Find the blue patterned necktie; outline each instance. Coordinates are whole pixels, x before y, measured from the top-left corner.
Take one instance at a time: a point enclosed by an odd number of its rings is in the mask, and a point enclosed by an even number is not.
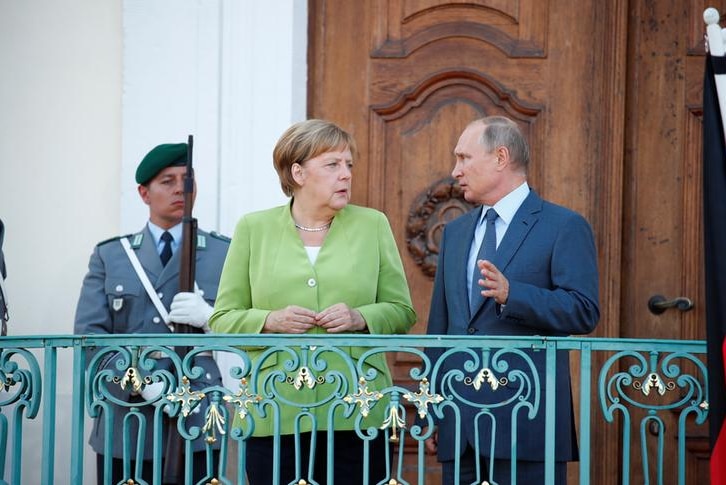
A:
[[[161,261],[163,266],[167,264],[172,255],[172,248],[171,244],[173,240],[173,236],[167,231],[163,231],[165,232],[161,236],[161,240],[164,241],[164,245],[160,254]]]
[[[489,208],[485,215],[485,222],[486,226],[483,240],[478,252],[476,260],[487,260],[491,261],[496,252],[496,231],[495,222],[498,217],[497,213],[493,208]],[[478,266],[475,261],[475,266],[472,277],[471,288],[469,299],[470,315],[473,315],[483,298],[481,294],[482,289],[477,281],[482,278]]]

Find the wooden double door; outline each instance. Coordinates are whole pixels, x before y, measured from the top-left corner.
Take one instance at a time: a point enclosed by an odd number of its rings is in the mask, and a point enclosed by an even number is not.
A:
[[[438,0],[309,0],[309,116],[333,120],[354,133],[361,153],[354,172],[353,202],[381,209],[389,217],[402,255],[419,320],[413,332],[425,333],[438,233],[445,222],[465,210],[449,177],[453,164],[452,149],[467,122],[484,115],[503,114],[517,121],[529,138],[533,152],[529,182],[543,197],[582,212],[594,227],[599,257],[602,318],[594,336],[632,338],[705,339],[701,207],[701,97],[704,62],[703,11],[709,5],[726,12],[726,3],[697,0],[484,0],[461,2]],[[592,483],[617,483],[621,462],[621,435],[616,426],[603,424],[598,413],[593,425]],[[707,429],[702,427],[689,430],[688,483],[707,483]],[[695,308],[686,312],[671,309],[657,316],[648,310],[648,300],[655,295],[692,298]],[[637,455],[633,460],[632,483],[644,483]],[[407,362],[396,362],[396,376],[406,379]]]

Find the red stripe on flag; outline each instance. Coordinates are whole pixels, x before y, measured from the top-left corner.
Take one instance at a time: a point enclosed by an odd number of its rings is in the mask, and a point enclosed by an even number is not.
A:
[[[726,426],[722,423],[717,440],[712,450],[710,461],[710,481],[711,485],[726,485]],[[724,365],[724,371],[726,376],[726,339],[724,339],[722,346],[722,354]],[[726,381],[723,384],[726,389]]]

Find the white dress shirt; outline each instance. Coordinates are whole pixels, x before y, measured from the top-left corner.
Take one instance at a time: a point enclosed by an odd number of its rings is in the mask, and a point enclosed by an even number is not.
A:
[[[493,207],[497,213],[498,217],[495,222],[497,240],[496,243],[498,248],[515,214],[529,194],[530,189],[526,181],[497,202]],[[485,234],[486,226],[483,222],[487,211],[491,206],[483,205],[474,233],[474,237],[471,243],[467,265],[467,286],[468,294],[471,294],[471,288],[477,256]]]
[[[158,253],[161,254],[165,243],[160,239],[165,230],[150,221],[148,223],[148,227],[153,237]],[[176,253],[181,241],[183,225],[184,224],[180,223],[167,230],[172,235],[173,239],[171,243],[172,250],[172,254]]]

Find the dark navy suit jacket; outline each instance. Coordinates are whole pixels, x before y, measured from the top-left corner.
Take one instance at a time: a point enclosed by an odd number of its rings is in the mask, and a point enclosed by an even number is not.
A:
[[[475,226],[481,214],[481,206],[447,224],[443,232],[428,323],[428,334],[487,336],[512,335],[561,336],[590,333],[599,321],[597,256],[591,227],[583,217],[568,209],[543,200],[531,190],[511,222],[492,261],[509,281],[509,298],[502,309],[492,298],[485,298],[472,316],[469,309],[466,266]],[[527,380],[515,378],[519,370],[522,376],[538,375],[541,388],[539,406],[530,413],[527,407],[518,409],[515,441],[518,459],[544,461],[544,400],[546,385],[545,352],[529,350],[524,352],[533,360],[534,369],[520,356],[510,352],[501,356],[508,368],[496,367],[493,360],[488,366],[498,378],[509,376],[510,382],[494,390],[484,382],[477,390],[470,381],[444,380],[442,388],[441,372],[435,382],[437,392],[455,396],[461,410],[460,451],[468,441],[474,449],[477,430],[482,456],[491,456],[491,441],[494,436],[494,456],[503,460],[511,457],[512,433],[512,411],[520,401],[516,390]],[[558,351],[556,366],[556,461],[577,460],[577,449],[570,388],[569,358],[566,351]],[[439,431],[438,452],[440,462],[454,460],[456,424],[452,412],[437,421]],[[460,351],[442,361],[443,369],[465,369],[465,363],[473,357]],[[440,350],[434,349],[427,352],[434,361],[440,357]],[[464,370],[465,376],[474,378],[478,371]],[[485,408],[486,415],[481,415],[482,403],[493,404]],[[494,403],[512,400],[509,404],[497,407]],[[525,402],[532,402],[531,398],[521,393]],[[478,405],[467,405],[466,400]],[[492,421],[497,425],[492,432]]]

